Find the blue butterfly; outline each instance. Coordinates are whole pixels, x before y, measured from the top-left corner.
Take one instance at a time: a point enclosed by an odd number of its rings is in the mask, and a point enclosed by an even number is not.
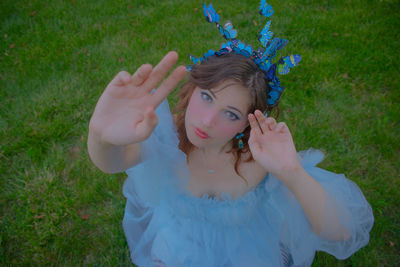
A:
[[[277,51],[282,49],[283,47],[287,45],[288,41],[284,39],[274,38],[269,44],[264,53],[262,59],[266,59],[267,60],[272,58],[276,56]]]
[[[223,47],[218,51],[214,53],[218,56],[229,54],[232,50],[229,46],[229,48],[227,47]]]
[[[219,24],[217,24],[217,26],[221,34],[224,38],[228,40],[236,37],[237,36],[237,32],[234,28],[233,30],[233,24],[232,26],[231,22],[227,22],[223,27]]]
[[[271,82],[269,83],[273,85],[274,86],[278,86],[280,85],[280,81],[278,77],[276,76],[276,72],[277,64],[272,64],[274,65],[270,65],[270,67],[266,74],[266,78]]]
[[[266,61],[258,63],[256,61],[256,63],[260,68],[260,69],[264,71],[268,71],[270,69],[271,65],[271,61],[269,60]]]
[[[267,79],[270,79],[268,80],[273,81],[276,76],[276,69],[277,65],[276,64],[272,64],[274,65],[271,65],[266,74]]]
[[[239,41],[237,46],[235,46],[233,47],[233,51],[238,54],[240,54],[244,56],[249,57],[252,55],[253,50],[251,46],[252,45],[247,45]]]
[[[284,88],[280,86],[270,82],[269,85],[271,89],[268,93],[267,99],[267,103],[272,106],[276,105],[277,104],[282,93],[284,89]]]
[[[232,44],[231,41],[226,42],[228,43],[222,43],[221,48],[220,46],[220,50],[225,49],[226,49],[230,52],[232,51],[231,44]]]
[[[194,64],[201,64],[199,63],[203,62],[203,58],[198,58],[194,57],[191,55],[189,55],[189,57],[192,61]]]
[[[267,24],[266,24],[258,37],[258,39],[261,43],[263,47],[266,47],[268,42],[272,37],[273,36],[273,32],[268,30],[271,24],[271,21],[268,21]]]
[[[299,55],[291,55],[280,59],[280,60],[277,67],[279,75],[280,74],[285,74],[289,73],[290,69],[291,68],[295,67],[301,60],[301,56]]]
[[[233,48],[238,46],[240,42],[238,39],[233,39],[229,40],[226,44],[228,46],[230,46],[233,50]]]
[[[211,49],[206,53],[204,54],[203,58],[204,60],[211,56],[215,55],[215,51]]]
[[[203,12],[205,16],[207,21],[211,23],[211,22],[218,23],[219,21],[219,16],[216,12],[211,4],[207,7],[204,1],[203,6]]]
[[[267,102],[268,104],[272,106],[277,104],[281,95],[283,91],[283,88],[278,86],[279,87],[275,87],[280,89],[272,90],[268,93]]]
[[[191,55],[189,55],[189,57],[192,61],[195,64],[199,64],[206,60],[209,57],[215,55],[216,52],[214,50],[210,49],[208,52],[203,55],[203,57],[199,58],[197,58]]]
[[[264,49],[263,48],[259,48],[256,50],[254,50],[252,56],[254,61],[256,62],[261,59],[261,58],[264,53]]]
[[[270,17],[274,12],[271,5],[270,5],[265,1],[267,0],[261,0],[259,11],[260,14],[267,17]]]

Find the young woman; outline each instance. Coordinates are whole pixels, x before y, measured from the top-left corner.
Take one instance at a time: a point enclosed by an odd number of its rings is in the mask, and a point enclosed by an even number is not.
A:
[[[314,167],[324,158],[321,152],[313,150],[297,153],[287,124],[265,116],[265,112],[273,115],[275,106],[267,104],[268,87],[263,70],[249,58],[234,52],[221,55],[213,55],[192,69],[180,93],[175,116],[171,115],[166,98],[187,72],[183,66],[177,67],[164,81],[163,79],[176,62],[177,54],[170,51],[155,68],[147,64],[143,65],[132,75],[122,71],[111,81],[98,101],[89,126],[88,150],[93,163],[103,171],[109,173],[126,171],[129,176],[124,185],[123,191],[127,201],[123,224],[133,262],[140,266],[310,266],[316,250],[326,251],[340,259],[348,257],[368,242],[373,220],[371,208],[358,187],[345,177]]]

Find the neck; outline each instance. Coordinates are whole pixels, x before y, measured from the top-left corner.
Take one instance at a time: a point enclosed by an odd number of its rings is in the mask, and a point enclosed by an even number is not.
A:
[[[212,157],[217,156],[224,154],[225,155],[227,151],[228,151],[231,149],[231,145],[229,141],[228,143],[220,147],[208,147],[198,148],[201,153],[208,157]]]
[[[221,168],[224,168],[227,161],[231,156],[229,153],[229,156],[226,152],[230,150],[231,146],[230,142],[221,147],[209,147],[197,148],[200,155],[200,157],[204,163],[207,170],[208,174],[212,175],[219,171],[221,171]]]

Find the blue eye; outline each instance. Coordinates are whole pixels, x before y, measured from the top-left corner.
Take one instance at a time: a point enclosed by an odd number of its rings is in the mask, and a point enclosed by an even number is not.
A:
[[[239,120],[240,118],[234,113],[230,111],[226,111],[225,113],[228,118],[233,121]]]
[[[212,102],[212,99],[210,95],[204,92],[201,92],[201,97],[203,100],[208,102]]]

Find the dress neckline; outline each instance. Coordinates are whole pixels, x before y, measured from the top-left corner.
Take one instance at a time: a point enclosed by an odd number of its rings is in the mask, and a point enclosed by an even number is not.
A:
[[[261,191],[265,191],[265,186],[267,179],[268,181],[269,173],[267,173],[267,174],[263,180],[258,184],[242,195],[239,196],[235,198],[232,197],[230,193],[224,192],[219,196],[211,196],[210,194],[206,193],[202,194],[201,196],[197,196],[190,191],[186,186],[185,191],[185,195],[190,199],[194,201],[202,202],[205,204],[212,204],[210,203],[219,204],[229,203],[232,204],[236,203],[237,204],[243,202],[247,202],[251,199],[252,199]]]

